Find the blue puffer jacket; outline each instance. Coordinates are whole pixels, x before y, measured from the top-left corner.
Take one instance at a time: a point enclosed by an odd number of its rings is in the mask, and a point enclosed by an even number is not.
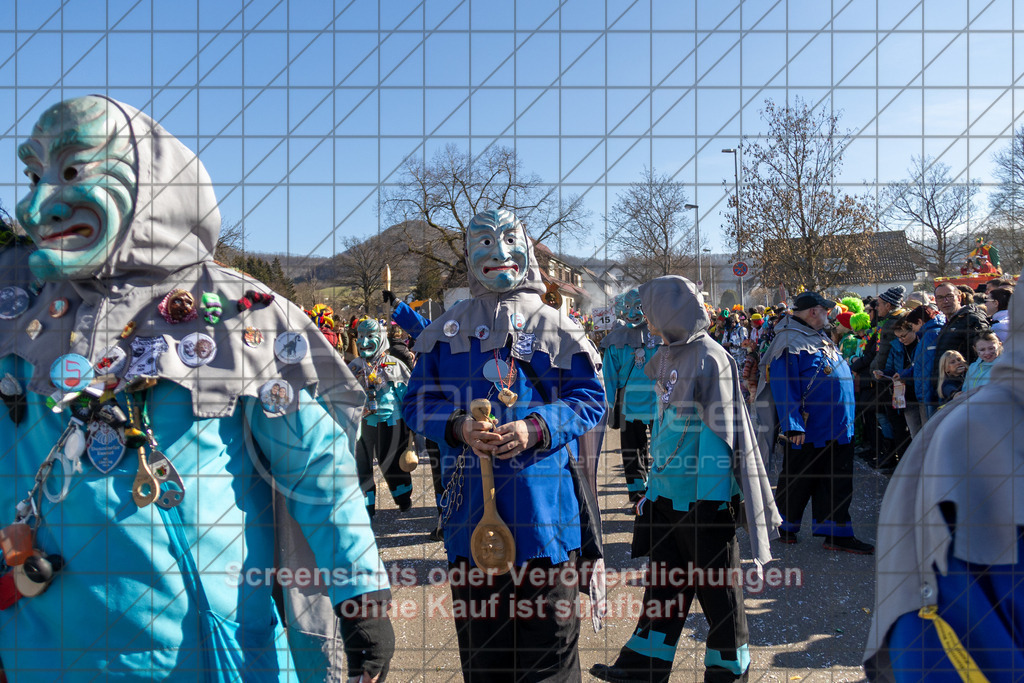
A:
[[[934,318],[927,321],[918,333],[918,341],[913,364],[915,393],[919,402],[925,405],[929,416],[936,410],[938,401],[934,380],[931,376],[932,369],[935,363],[936,341],[942,328],[946,323],[944,314],[939,314]]]

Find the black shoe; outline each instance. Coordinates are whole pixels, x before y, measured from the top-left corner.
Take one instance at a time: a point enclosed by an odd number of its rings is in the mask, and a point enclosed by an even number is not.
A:
[[[868,555],[872,555],[876,552],[874,546],[859,540],[854,537],[836,537],[827,537],[823,544],[823,548],[827,550],[843,551],[855,554]]]
[[[443,527],[439,526],[434,529],[428,534],[428,540],[434,542],[442,542],[444,538],[444,532]]]
[[[797,533],[784,530],[780,528],[778,529],[780,536],[778,540],[782,543],[787,544],[795,544],[798,542],[798,538]]]
[[[620,668],[603,664],[594,664],[590,670],[590,674],[599,680],[608,681],[612,683],[649,683],[649,679],[638,677]]]

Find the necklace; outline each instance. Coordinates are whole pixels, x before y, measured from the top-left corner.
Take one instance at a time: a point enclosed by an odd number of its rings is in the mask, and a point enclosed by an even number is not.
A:
[[[494,349],[494,356],[498,380],[498,384],[501,388],[498,395],[498,399],[508,407],[512,407],[518,399],[518,394],[512,391],[511,388],[515,378],[515,360],[510,354],[508,366],[509,369],[507,374],[504,378],[501,373],[501,365],[497,349]]]

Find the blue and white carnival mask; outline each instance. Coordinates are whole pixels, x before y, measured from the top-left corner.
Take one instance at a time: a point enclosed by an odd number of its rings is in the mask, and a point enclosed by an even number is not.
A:
[[[500,293],[510,291],[520,285],[526,277],[529,264],[529,250],[525,231],[514,215],[506,211],[487,211],[474,217],[467,229],[467,252],[469,267],[476,279],[489,291]]]
[[[137,161],[128,119],[122,110],[105,98],[88,96],[60,103],[47,110],[34,127],[31,138],[18,147],[18,154],[26,167],[25,172],[31,183],[30,191],[16,206],[16,217],[38,247],[28,260],[33,274],[45,280],[82,279],[95,273],[114,250],[120,237],[132,222],[138,187]]]
[[[369,360],[375,357],[381,346],[382,340],[384,333],[382,327],[375,319],[369,318],[360,322],[357,327],[357,347],[359,356],[365,360]]]
[[[635,327],[644,321],[644,316],[640,296],[638,289],[632,289],[622,295],[616,299],[617,308],[616,312],[617,316],[621,319],[630,327]]]

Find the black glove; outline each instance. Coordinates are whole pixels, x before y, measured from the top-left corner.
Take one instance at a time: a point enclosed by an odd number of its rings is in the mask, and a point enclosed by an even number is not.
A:
[[[396,298],[392,291],[388,290],[383,290],[382,294],[383,302],[394,306]]]
[[[389,601],[365,600],[361,597],[345,601],[335,607],[341,623],[341,631],[348,663],[348,674],[350,678],[359,676],[365,672],[372,678],[379,675],[378,683],[382,683],[386,678],[395,647],[395,637],[393,628],[387,612]]]

